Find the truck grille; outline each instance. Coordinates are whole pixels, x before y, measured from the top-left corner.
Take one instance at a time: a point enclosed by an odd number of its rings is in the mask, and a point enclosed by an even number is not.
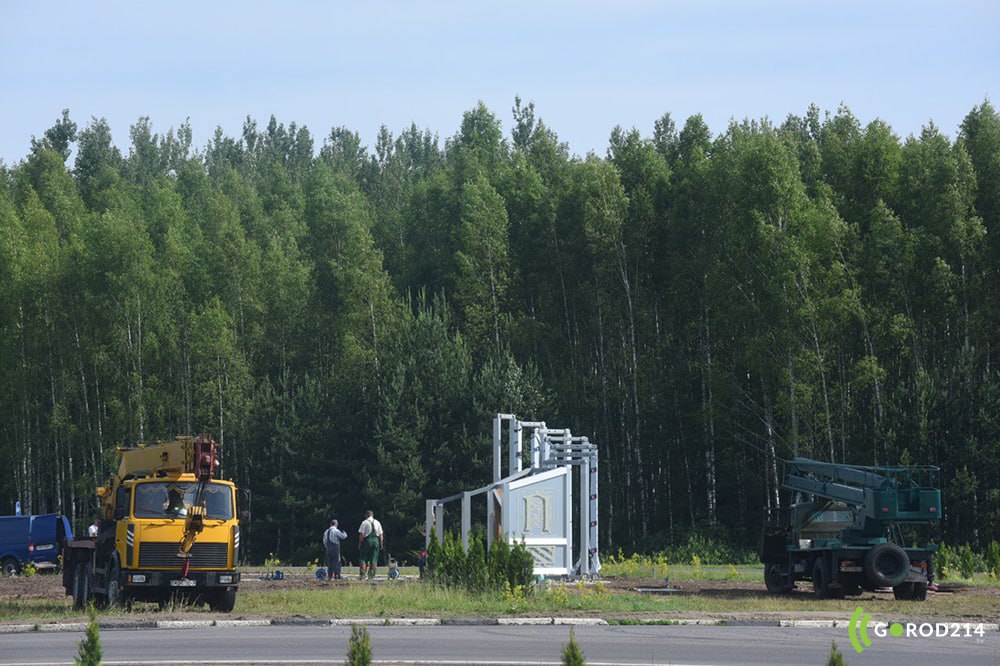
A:
[[[142,542],[139,546],[139,568],[180,569],[183,562],[183,558],[178,558],[179,544],[171,542]],[[228,543],[195,543],[191,550],[192,557],[191,568],[198,568],[225,569],[228,564]]]

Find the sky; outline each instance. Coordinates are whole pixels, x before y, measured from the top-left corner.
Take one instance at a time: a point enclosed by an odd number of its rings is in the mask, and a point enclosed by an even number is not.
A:
[[[618,125],[651,137],[655,121],[669,111],[679,128],[688,117],[699,112],[716,135],[733,120],[769,118],[778,124],[790,114],[804,115],[810,103],[832,114],[843,103],[865,124],[882,118],[904,139],[931,121],[953,138],[964,115],[985,100],[1000,105],[1000,3],[995,0],[908,1],[884,0],[698,0],[557,0],[465,2],[197,0],[152,1],[0,0],[0,159],[10,167],[29,153],[32,139],[56,123],[65,107],[81,129],[95,118],[105,118],[123,155],[129,153],[129,127],[145,115],[160,134],[190,119],[196,148],[203,148],[217,127],[237,137],[248,115],[264,127],[272,115],[281,123],[308,126],[319,148],[334,126],[356,131],[371,150],[381,125],[397,135],[413,123],[446,139],[459,131],[462,115],[481,101],[496,115],[509,137],[514,96],[535,104],[536,115],[578,155],[605,154],[611,130]]]

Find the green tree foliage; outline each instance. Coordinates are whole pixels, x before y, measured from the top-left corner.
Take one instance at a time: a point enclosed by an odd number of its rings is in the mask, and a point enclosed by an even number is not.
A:
[[[96,612],[91,604],[89,611],[89,620],[85,632],[85,638],[78,645],[78,656],[74,660],[74,664],[81,666],[100,666],[103,654],[100,642],[99,627]]]
[[[835,640],[831,646],[831,651],[827,662],[827,666],[846,666],[847,663],[844,658],[843,653],[840,652],[836,645]]]
[[[423,500],[483,485],[490,477],[490,418],[498,411],[565,424],[601,446],[601,544],[630,551],[687,547],[694,536],[739,552],[755,542],[761,508],[781,501],[779,462],[796,454],[859,464],[931,463],[943,469],[943,537],[986,554],[1000,535],[1000,382],[995,335],[1000,319],[996,282],[1000,272],[1000,115],[988,101],[970,110],[954,139],[932,125],[903,140],[884,121],[863,122],[845,107],[824,115],[814,106],[776,126],[767,121],[733,122],[717,136],[697,114],[682,122],[665,113],[649,130],[613,128],[605,156],[574,157],[530,102],[515,100],[509,138],[497,116],[478,103],[447,141],[412,125],[395,134],[384,127],[370,151],[349,128],[334,128],[318,143],[305,126],[248,119],[237,137],[217,130],[204,148],[192,148],[190,124],[163,132],[146,117],[114,133],[128,145],[122,154],[103,118],[78,128],[67,110],[30,146],[23,162],[0,169],[0,468],[0,506],[66,512],[82,523],[94,510],[93,490],[107,475],[114,447],[179,433],[210,432],[223,444],[223,472],[255,494],[255,521],[244,537],[253,561],[271,552],[291,561],[319,557],[318,533],[333,514],[348,528],[371,506],[383,522],[390,551],[399,554],[422,546]],[[462,571],[496,589],[520,579],[517,548],[467,557],[447,538],[430,561],[462,563]]]
[[[365,626],[352,624],[352,629],[351,636],[349,640],[349,647],[345,664],[348,666],[367,666],[371,663],[372,657],[372,653],[370,637]]]
[[[569,641],[564,647],[560,662],[565,666],[585,666],[586,662],[585,657],[579,645],[575,640],[575,635],[572,628],[570,634]]]
[[[433,535],[428,554],[427,570],[431,581],[443,586],[460,588],[475,592],[487,591],[501,592],[519,589],[526,590],[532,585],[534,561],[524,545],[518,542],[512,546],[501,539],[494,540],[487,553],[481,535],[470,535],[468,553],[463,549],[462,539],[447,531],[439,542]]]

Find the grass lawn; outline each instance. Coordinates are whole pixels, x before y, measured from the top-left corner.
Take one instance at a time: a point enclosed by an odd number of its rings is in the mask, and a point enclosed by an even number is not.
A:
[[[993,580],[975,580],[973,586],[959,592],[932,594],[926,602],[899,602],[884,594],[870,594],[843,600],[815,600],[809,592],[808,583],[800,585],[800,590],[782,597],[765,593],[760,566],[695,566],[685,565],[645,571],[631,571],[628,577],[608,566],[601,581],[590,583],[550,583],[529,593],[473,593],[439,588],[414,579],[417,572],[403,569],[404,579],[371,584],[352,581],[335,585],[322,584],[305,568],[286,567],[284,581],[260,580],[261,569],[245,570],[233,617],[249,616],[368,617],[544,616],[573,615],[628,618],[689,616],[700,614],[770,617],[820,613],[848,617],[859,604],[868,612],[927,618],[972,619],[995,622],[1000,618],[1000,591]],[[51,593],[34,596],[5,594],[0,585],[0,618],[10,621],[46,621],[84,618],[82,613],[72,610],[69,598],[61,595],[61,588],[41,576],[37,581],[53,587]],[[153,620],[178,615],[215,615],[204,609],[172,606],[161,613],[154,604],[136,604],[132,611],[108,610],[100,612],[103,617]],[[668,595],[638,593],[633,587],[659,585],[666,576],[682,592]]]

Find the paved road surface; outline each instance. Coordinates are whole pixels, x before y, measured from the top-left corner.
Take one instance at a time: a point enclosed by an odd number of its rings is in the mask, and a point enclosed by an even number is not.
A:
[[[825,665],[834,639],[851,665],[925,666],[951,664],[971,666],[1000,664],[1000,633],[988,632],[984,638],[877,638],[860,656],[852,650],[845,629],[711,626],[576,626],[575,635],[591,665],[607,664],[740,665],[792,666]],[[105,664],[324,664],[343,663],[350,634],[350,627],[267,626],[263,627],[219,627],[188,629],[104,630],[101,635]],[[369,626],[375,662],[401,664],[506,664],[529,665],[558,663],[571,628],[564,626],[437,626],[427,627]],[[46,633],[0,634],[0,664],[71,664],[83,632]]]

